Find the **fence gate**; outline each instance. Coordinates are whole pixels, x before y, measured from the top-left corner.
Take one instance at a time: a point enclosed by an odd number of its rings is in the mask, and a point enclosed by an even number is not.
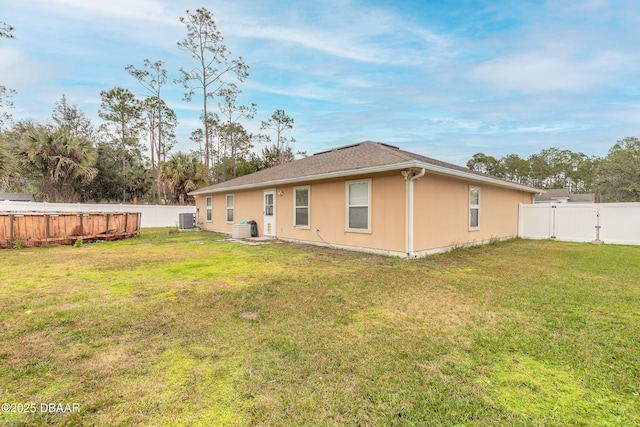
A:
[[[577,204],[548,204],[521,204],[519,211],[519,236],[524,238],[541,239],[556,239],[564,241],[585,242],[600,240],[606,243],[610,243],[640,245],[640,203]]]
[[[593,205],[534,204],[536,205],[520,205],[519,232],[520,237],[539,239],[556,239],[566,241],[572,241],[583,242],[596,240],[597,208]]]

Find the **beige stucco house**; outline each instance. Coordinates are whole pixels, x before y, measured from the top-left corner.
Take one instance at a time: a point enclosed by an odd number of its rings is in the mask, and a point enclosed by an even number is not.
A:
[[[196,201],[198,226],[205,230],[231,233],[233,225],[250,220],[256,221],[260,235],[287,240],[412,258],[446,250],[456,246],[480,243],[518,236],[518,204],[531,202],[539,190],[405,151],[389,145],[368,141],[315,154],[305,158],[191,192]]]

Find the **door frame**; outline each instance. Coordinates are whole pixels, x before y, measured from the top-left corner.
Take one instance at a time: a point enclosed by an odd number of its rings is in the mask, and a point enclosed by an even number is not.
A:
[[[276,188],[266,189],[263,192],[263,235],[272,237],[276,237]],[[271,194],[273,198],[273,212],[268,221],[266,213],[266,195]],[[270,223],[272,228],[269,234],[270,227],[267,225]]]

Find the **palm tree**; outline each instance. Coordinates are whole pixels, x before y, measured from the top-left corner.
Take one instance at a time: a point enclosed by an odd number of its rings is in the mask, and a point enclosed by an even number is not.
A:
[[[11,167],[11,161],[12,159],[9,152],[2,144],[2,142],[0,142],[0,177],[4,176],[7,172],[8,173]]]
[[[84,139],[71,135],[67,129],[62,129],[52,132],[46,129],[41,128],[28,133],[24,141],[24,146],[19,153],[23,166],[27,171],[37,174],[41,174],[40,193],[44,200],[51,201],[63,201],[67,202],[76,200],[74,186],[78,184],[85,184],[91,181],[97,174],[97,169],[93,167],[96,159],[96,153],[90,142]]]
[[[161,173],[162,179],[169,183],[179,204],[184,204],[188,192],[196,189],[208,183],[206,166],[200,162],[197,155],[187,154],[181,152],[177,152],[170,157],[167,161],[163,163]]]
[[[128,172],[128,182],[129,192],[131,195],[132,203],[137,204],[140,198],[147,194],[151,189],[153,185],[153,176],[151,170],[140,164],[133,164]]]

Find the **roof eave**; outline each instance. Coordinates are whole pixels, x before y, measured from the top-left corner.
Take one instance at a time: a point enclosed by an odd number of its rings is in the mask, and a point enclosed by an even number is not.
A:
[[[371,167],[325,173],[313,175],[308,175],[301,177],[281,179],[248,184],[239,185],[209,190],[204,189],[192,191],[187,194],[191,195],[208,194],[258,188],[275,187],[273,186],[292,184],[300,182],[305,182],[360,175],[384,172],[411,167],[414,162],[402,162],[397,163]]]
[[[487,175],[480,175],[470,172],[466,172],[452,169],[442,166],[419,162],[421,165],[416,167],[423,167],[428,171],[435,173],[466,179],[483,182],[486,183],[507,188],[515,189],[532,193],[544,193],[546,191],[510,181],[507,181]]]
[[[212,194],[226,192],[244,190],[255,188],[265,188],[298,183],[336,178],[353,176],[385,172],[410,168],[423,168],[427,171],[439,174],[477,181],[499,186],[523,191],[533,193],[544,193],[544,190],[537,189],[524,185],[503,180],[489,176],[480,175],[469,172],[460,171],[415,160],[372,167],[325,173],[300,177],[275,180],[217,188],[208,190],[205,188],[187,193],[191,195]]]

